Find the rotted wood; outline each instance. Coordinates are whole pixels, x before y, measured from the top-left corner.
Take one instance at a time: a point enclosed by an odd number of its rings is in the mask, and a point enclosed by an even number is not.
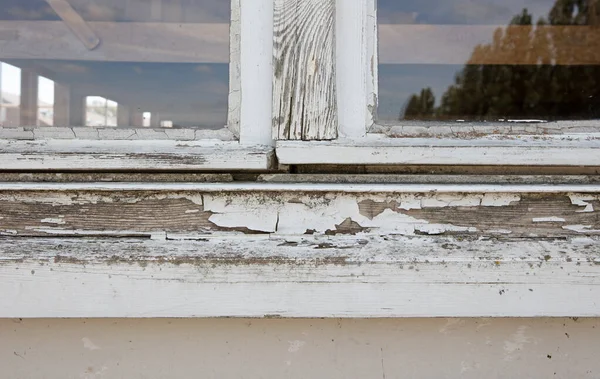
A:
[[[275,75],[273,91],[273,125],[275,138],[281,140],[334,140],[338,134],[335,58],[335,0],[275,0],[274,9],[274,71]]]
[[[106,236],[111,237],[134,236],[163,239],[198,238],[213,234],[321,235],[325,236],[338,235],[401,235],[405,236],[438,235],[480,238],[557,238],[600,235],[600,196],[596,193],[544,193],[460,192],[438,193],[422,192],[384,193],[324,191],[284,191],[259,191],[235,190],[236,183],[215,186],[196,184],[187,186],[188,190],[174,190],[179,185],[153,184],[154,190],[132,190],[136,184],[113,191],[107,189],[118,184],[97,185],[95,189],[54,191],[0,191],[0,234],[7,236],[28,237]],[[157,190],[162,186],[168,189],[164,191]]]

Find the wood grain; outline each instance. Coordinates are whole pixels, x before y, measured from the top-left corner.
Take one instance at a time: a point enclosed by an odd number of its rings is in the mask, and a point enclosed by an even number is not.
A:
[[[326,240],[310,237],[261,238],[250,237],[196,241],[166,241],[131,239],[64,239],[24,238],[0,239],[0,318],[32,317],[381,317],[481,317],[600,316],[598,301],[600,294],[600,244],[597,238],[549,241],[516,239],[512,241],[474,240],[440,237],[422,237],[410,238],[397,236],[356,238],[330,237]]]
[[[264,233],[274,235],[398,235],[412,236],[425,235],[459,235],[471,238],[491,237],[498,238],[553,238],[600,235],[600,199],[597,193],[528,193],[460,192],[460,186],[453,192],[443,193],[417,192],[377,193],[375,188],[374,192],[346,193],[331,191],[290,191],[291,186],[282,184],[271,186],[274,191],[260,190],[260,184],[251,190],[234,183],[215,186],[196,184],[123,184],[117,192],[117,184],[99,184],[87,187],[83,184],[57,184],[52,188],[64,187],[65,191],[51,190],[49,184],[29,184],[39,190],[16,190],[27,187],[17,183],[3,185],[0,195],[0,234],[19,237],[100,235],[107,236],[143,236],[193,234],[207,234],[216,232],[243,233]],[[265,189],[271,185],[261,184]],[[38,188],[49,188],[45,192]]]
[[[274,67],[275,77],[273,87],[273,125],[275,138],[282,140],[329,140],[337,137],[338,122],[337,117],[335,55],[335,0],[275,0],[274,11]]]
[[[125,140],[115,139],[109,132],[115,133],[124,131],[129,134],[137,133],[121,129],[108,130],[87,128],[87,132],[101,138],[105,131],[105,140],[86,140],[84,136],[85,128],[81,128],[80,140],[60,140],[49,136],[47,141],[0,141],[0,170],[62,170],[75,171],[90,170],[94,171],[121,170],[136,170],[147,171],[166,170],[189,171],[225,171],[245,169],[258,170],[267,170],[271,168],[273,160],[273,149],[269,147],[255,147],[241,146],[236,142],[217,142],[161,140]],[[72,133],[72,128],[51,128],[53,133]]]

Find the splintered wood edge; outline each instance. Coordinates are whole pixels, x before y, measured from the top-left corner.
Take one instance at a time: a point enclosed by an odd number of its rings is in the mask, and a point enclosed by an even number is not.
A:
[[[105,240],[83,239],[0,239],[0,317],[351,317],[563,317],[600,317],[600,245],[596,238],[584,237],[553,241],[530,239],[505,241],[432,237],[276,237],[208,238],[197,241]]]

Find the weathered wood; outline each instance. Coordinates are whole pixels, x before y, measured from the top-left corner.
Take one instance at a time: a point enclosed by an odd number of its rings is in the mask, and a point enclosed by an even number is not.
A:
[[[46,0],[46,1],[69,28],[74,35],[81,41],[88,50],[94,50],[101,42],[98,37],[85,21],[70,5],[67,0]]]
[[[506,136],[482,137],[471,139],[453,139],[423,138],[343,140],[327,142],[308,142],[278,141],[277,146],[277,155],[280,163],[288,165],[317,165],[330,164],[353,165],[472,165],[513,166],[600,166],[600,140],[595,134],[539,136]]]
[[[512,192],[476,191],[486,188],[503,188],[497,185],[473,185],[470,191],[460,191],[470,185],[447,186],[451,192],[432,193],[423,186],[404,185],[405,191],[392,192],[403,186],[385,185],[363,185],[358,188],[346,183],[348,193],[335,192],[341,186],[322,185],[323,191],[302,191],[289,184],[184,184],[103,183],[83,184],[6,183],[0,187],[0,234],[18,236],[78,236],[83,235],[128,236],[148,236],[192,233],[192,235],[218,232],[269,233],[279,235],[344,235],[459,235],[467,237],[541,237],[546,238],[600,235],[600,199],[597,193],[572,193],[568,189],[599,190],[597,185],[554,186],[555,193],[551,193],[552,186],[539,186],[540,193],[527,192],[527,186],[504,186],[505,190],[516,189]],[[378,194],[377,189],[388,186],[392,191]]]
[[[39,59],[62,60],[152,62],[171,63],[229,63],[229,24],[159,23],[97,22],[88,23],[102,41],[101,45],[93,50],[83,48],[80,41],[60,21],[0,21],[0,34],[7,31],[18,33],[18,39],[0,40],[0,59]]]
[[[26,127],[0,128],[0,139],[23,140],[40,140],[51,139],[72,140],[76,139],[95,140],[162,140],[195,141],[211,140],[216,141],[234,141],[235,137],[229,129],[225,128],[214,130],[209,130],[185,128],[164,128],[158,129],[142,128],[142,114],[134,111],[129,122],[126,118],[127,115],[120,106],[121,122],[120,126],[133,126],[129,128],[99,127],[66,127],[61,125],[57,127]],[[140,128],[136,128],[136,123],[140,123]],[[71,112],[72,117],[75,112]]]
[[[230,53],[229,76],[228,117],[227,126],[238,139],[240,138],[241,86],[241,7],[240,0],[231,0],[231,15],[230,38]]]
[[[269,147],[241,146],[235,142],[152,140],[138,138],[131,140],[124,139],[88,140],[61,140],[51,139],[47,141],[0,141],[0,170],[7,170],[129,170],[204,170],[214,170],[218,171],[247,169],[254,170],[266,170],[271,168],[273,161],[273,149]],[[81,131],[93,131],[95,138],[101,138],[103,134],[98,135],[99,131],[91,128],[81,128]],[[121,130],[132,136],[137,130]],[[65,128],[64,131],[71,133],[76,128]],[[169,137],[165,133],[163,138]]]
[[[593,238],[578,238],[570,240],[523,240],[505,241],[423,237],[409,238],[397,236],[354,238],[307,237],[207,239],[203,241],[160,241],[121,239],[0,239],[0,317],[314,317],[481,317],[600,316],[600,242]]]
[[[274,65],[275,77],[273,87],[273,120],[274,136],[281,140],[328,140],[336,138],[338,133],[335,58],[335,0],[275,0],[274,17]]]
[[[490,122],[436,122],[435,124],[430,122],[412,121],[408,123],[391,122],[375,125],[371,128],[370,133],[380,133],[392,138],[443,138],[476,139],[487,136],[503,137],[508,136],[512,138],[516,136],[543,136],[547,135],[596,134],[600,131],[600,121],[594,120],[560,121],[546,122],[542,120],[510,120]]]

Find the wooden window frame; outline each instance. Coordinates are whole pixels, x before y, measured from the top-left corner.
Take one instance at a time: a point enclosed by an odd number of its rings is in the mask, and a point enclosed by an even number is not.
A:
[[[439,124],[431,127],[413,126],[408,121],[386,126],[377,124],[376,116],[378,91],[377,10],[377,0],[333,0],[336,6],[336,53],[335,72],[337,89],[338,131],[339,137],[325,141],[301,141],[279,140],[276,145],[278,158],[281,164],[293,165],[465,165],[540,166],[598,166],[600,162],[600,122],[559,122],[544,124],[517,123],[509,124],[473,123],[458,131],[456,123]]]
[[[227,128],[217,131],[186,129],[170,130],[146,128],[142,129],[91,128],[79,127],[12,127],[0,128],[0,170],[193,170],[200,171],[267,170],[273,167],[274,160],[273,142],[270,129],[271,120],[272,62],[271,57],[273,26],[273,1],[269,0],[247,2],[232,0],[230,35],[230,85],[228,119]]]

